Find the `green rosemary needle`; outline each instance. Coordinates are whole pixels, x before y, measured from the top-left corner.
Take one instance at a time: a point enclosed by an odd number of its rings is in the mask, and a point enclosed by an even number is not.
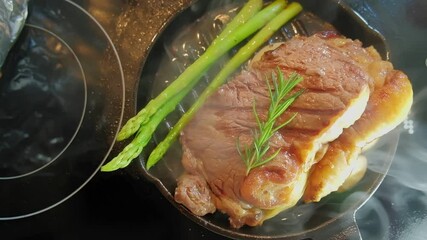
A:
[[[253,106],[253,110],[258,127],[257,129],[252,131],[253,139],[252,144],[242,149],[238,137],[237,142],[237,149],[247,168],[246,175],[253,169],[262,165],[274,159],[279,153],[281,149],[279,149],[275,152],[269,155],[267,155],[269,148],[270,150],[269,140],[277,131],[292,121],[296,114],[295,114],[285,122],[276,127],[275,123],[278,117],[280,117],[293,102],[301,95],[304,90],[302,89],[292,94],[289,94],[297,84],[303,80],[303,77],[295,73],[291,73],[287,80],[280,69],[278,69],[277,74],[272,74],[273,89],[267,78],[267,82],[270,98],[271,100],[266,121],[261,121],[256,109],[255,100]]]

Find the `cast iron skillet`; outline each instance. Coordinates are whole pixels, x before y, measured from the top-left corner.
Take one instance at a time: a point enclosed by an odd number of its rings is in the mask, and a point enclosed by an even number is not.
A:
[[[166,134],[168,130],[189,105],[200,90],[196,88],[178,109],[175,113],[168,117],[156,133],[154,138],[139,159],[131,164],[128,171],[137,178],[144,177],[155,184],[164,196],[181,212],[195,222],[214,232],[231,238],[266,239],[359,239],[360,235],[354,217],[355,212],[363,205],[376,190],[384,178],[389,168],[396,149],[399,135],[397,130],[380,139],[375,148],[366,153],[369,163],[368,170],[363,180],[348,192],[331,194],[318,203],[306,204],[301,203],[294,207],[265,222],[261,227],[243,227],[239,229],[234,229],[230,227],[226,216],[218,212],[213,214],[202,217],[195,216],[184,207],[174,201],[173,196],[176,185],[176,180],[182,173],[180,145],[176,143],[166,155],[164,159],[149,171],[145,170],[145,162],[146,158],[157,142]],[[177,13],[160,32],[158,36],[154,41],[146,61],[142,67],[137,96],[137,110],[141,108],[166,85],[166,81],[171,80],[190,62],[199,54],[201,44],[186,30],[194,28],[201,31],[215,31],[218,26],[214,24],[211,30],[203,29],[208,13],[216,13],[233,14],[233,6],[217,6],[213,9],[206,7],[213,1],[199,0],[181,12]],[[340,1],[335,0],[319,1],[308,1],[298,1],[304,6],[304,12],[290,24],[284,26],[271,41],[285,40],[296,34],[309,35],[320,30],[331,30],[331,25],[342,34],[347,37],[361,40],[365,46],[374,46],[380,53],[384,59],[388,59],[388,49],[384,38],[367,24],[360,16],[349,7]],[[208,73],[201,85],[203,86],[211,77]],[[190,25],[198,19],[202,22],[195,27]],[[173,56],[178,57],[177,64],[170,60]],[[244,2],[233,2],[239,6]]]

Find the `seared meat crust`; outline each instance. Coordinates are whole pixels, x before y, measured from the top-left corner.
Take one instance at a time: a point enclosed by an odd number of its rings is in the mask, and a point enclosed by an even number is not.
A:
[[[244,70],[223,86],[211,97],[182,133],[180,140],[184,151],[182,162],[186,172],[179,182],[176,190],[175,199],[197,215],[203,215],[218,210],[228,215],[232,226],[237,228],[246,224],[252,226],[261,225],[263,221],[296,204],[303,196],[307,183],[311,184],[315,182],[309,175],[314,165],[319,167],[329,153],[328,147],[329,143],[338,144],[336,139],[362,116],[368,103],[373,104],[373,100],[369,100],[371,93],[380,94],[375,89],[386,89],[389,84],[384,84],[392,67],[390,63],[383,61],[374,48],[362,48],[360,41],[343,38],[323,38],[320,34],[309,37],[296,37],[289,41],[279,45],[272,50],[262,51]],[[237,151],[236,142],[239,137],[241,144],[250,144],[252,140],[251,130],[257,126],[252,109],[253,101],[256,102],[258,112],[263,120],[268,110],[269,98],[266,77],[276,71],[278,66],[286,76],[295,71],[304,77],[295,91],[304,87],[305,91],[294,103],[289,110],[280,117],[278,124],[287,120],[292,114],[297,113],[297,117],[288,125],[280,130],[270,141],[271,151],[281,149],[280,154],[272,161],[253,170],[246,176],[246,168]],[[375,113],[385,113],[388,107],[384,108],[378,100],[379,107],[368,106]],[[357,131],[372,131],[362,127],[367,124],[363,119],[357,122],[360,126]],[[314,184],[310,195],[324,196]],[[394,127],[401,119],[397,116],[389,126]],[[305,192],[306,200],[315,200]],[[359,139],[368,140],[362,132]],[[319,176],[324,177],[321,170],[317,170]],[[407,114],[405,107],[400,116]],[[382,128],[381,124],[375,120],[378,128]],[[342,183],[349,175],[344,174]],[[347,160],[345,153],[341,158]],[[371,136],[379,137],[379,133]],[[190,197],[185,193],[193,193]],[[392,90],[390,96],[394,96]]]

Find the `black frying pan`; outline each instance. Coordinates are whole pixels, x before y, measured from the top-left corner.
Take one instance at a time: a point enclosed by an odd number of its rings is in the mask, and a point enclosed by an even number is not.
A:
[[[361,182],[347,193],[333,193],[318,203],[308,204],[300,204],[265,222],[261,227],[244,227],[240,229],[234,229],[230,227],[226,216],[220,213],[199,217],[194,215],[181,205],[176,203],[173,198],[177,178],[183,171],[180,160],[181,156],[179,143],[175,144],[161,162],[148,171],[144,168],[146,158],[157,142],[168,130],[168,124],[173,124],[186,108],[195,99],[190,96],[183,102],[182,107],[165,120],[165,124],[157,131],[151,143],[137,161],[133,162],[126,170],[138,180],[142,176],[155,184],[163,195],[181,212],[195,222],[214,232],[231,238],[270,239],[359,239],[360,235],[354,219],[355,212],[364,204],[380,185],[391,164],[397,145],[399,135],[397,131],[391,132],[377,144],[375,148],[367,153],[369,164],[367,173]],[[169,64],[168,60],[167,46],[180,43],[175,41],[177,36],[184,37],[182,41],[191,41],[191,33],[184,33],[195,20],[209,21],[206,16],[211,12],[224,13],[233,7],[223,7],[216,5],[214,9],[209,8],[210,2],[206,0],[200,0],[195,2],[183,11],[178,13],[160,30],[158,35],[152,44],[151,49],[141,70],[141,75],[137,95],[137,110],[141,108],[165,86],[164,80],[173,80],[173,76],[180,72],[165,71]],[[378,32],[373,29],[355,12],[349,7],[340,1],[333,0],[321,1],[301,1],[305,11],[291,24],[285,25],[276,37],[280,39],[290,37],[295,34],[301,34],[310,35],[317,31],[330,29],[331,25],[342,34],[350,38],[361,40],[365,46],[373,45],[380,53],[384,59],[388,59],[389,53],[385,39]],[[136,181],[136,184],[145,184],[144,180]],[[243,1],[239,1],[236,6],[241,5]],[[191,61],[190,57],[182,61]]]

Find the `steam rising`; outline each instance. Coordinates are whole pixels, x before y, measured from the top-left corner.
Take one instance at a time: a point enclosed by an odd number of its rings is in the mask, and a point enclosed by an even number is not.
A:
[[[427,142],[426,138],[427,134],[427,123],[425,118],[427,113],[426,105],[427,103],[427,89],[424,89],[415,95],[411,114],[405,125],[407,127],[401,136],[398,153],[396,154],[394,162],[389,172],[389,175],[395,178],[403,185],[410,188],[427,193],[427,176],[426,172],[427,162]]]
[[[427,110],[425,107],[427,103],[427,89],[424,89],[415,95],[412,111],[408,118],[400,128],[401,133],[397,151],[390,169],[384,182],[376,193],[357,213],[357,218],[359,226],[362,230],[362,236],[366,239],[425,239],[425,227],[427,224],[427,216],[426,212],[427,208],[427,142],[426,138],[427,134],[426,114]]]

